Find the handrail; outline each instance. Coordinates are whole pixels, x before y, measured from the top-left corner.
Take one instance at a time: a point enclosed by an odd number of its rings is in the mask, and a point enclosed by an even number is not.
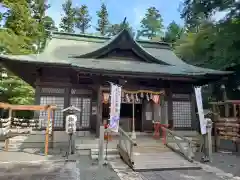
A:
[[[162,130],[167,132],[175,136],[179,137],[185,141],[187,141],[189,143],[194,143],[194,142],[183,136],[178,133],[175,132],[167,128],[163,127],[162,126]]]
[[[133,146],[137,146],[136,142],[134,142],[132,138],[121,128],[119,126],[119,132],[123,133],[126,138],[127,136],[127,138]]]
[[[193,141],[192,141],[185,137],[181,135],[180,134],[173,131],[164,127],[161,127],[165,135],[164,139],[165,145],[174,151],[180,153],[180,155],[181,155],[189,161],[192,162],[193,160],[193,146],[197,143]],[[187,150],[182,143],[184,141],[188,144]],[[170,135],[172,137],[173,141],[171,142],[168,137]],[[172,143],[177,143],[175,144],[179,147],[177,149]],[[178,137],[182,140],[180,140],[175,137]]]
[[[123,129],[119,127],[119,140],[118,147],[117,145],[120,155],[125,162],[126,162],[132,169],[134,164],[133,153],[133,147],[138,145],[136,144],[138,143],[134,142],[134,141]]]

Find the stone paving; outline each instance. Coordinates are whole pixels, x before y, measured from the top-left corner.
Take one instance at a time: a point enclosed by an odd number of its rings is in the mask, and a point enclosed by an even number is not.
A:
[[[240,175],[239,177],[240,169],[240,163],[239,156],[236,156],[232,154],[214,153],[213,159],[213,163],[205,164],[200,163],[196,162],[197,163],[201,166],[202,170],[186,170],[164,171],[155,171],[136,173],[138,172],[133,172],[132,170],[119,160],[115,160],[114,162],[110,162],[111,166],[115,171],[117,173],[121,180],[240,180]]]
[[[21,162],[7,162],[9,163],[0,162],[0,179],[3,180],[80,180],[151,180],[240,180],[240,157],[231,153],[214,153],[213,158],[213,163],[205,164],[200,164],[202,168],[201,170],[194,170],[160,171],[144,172],[140,173],[134,172],[119,159],[109,162],[111,168],[107,166],[105,167],[99,167],[96,162],[90,159],[89,156],[85,156],[75,155],[70,158],[77,161],[73,162],[69,162],[65,163],[63,155],[64,151],[55,152],[56,154],[47,159],[38,151],[29,150],[24,152],[0,152],[0,161],[6,160],[13,161],[23,161]],[[31,161],[35,159],[35,162]]]
[[[70,161],[66,162],[63,156],[65,154],[64,151],[54,151],[54,155],[46,157],[41,153],[39,155],[38,151],[28,149],[27,151],[23,152],[0,152],[0,180],[120,180],[116,173],[108,166],[104,167],[100,167],[95,161],[91,160],[89,156],[82,156],[77,154],[69,156]]]
[[[39,161],[37,162],[30,162],[8,163],[1,163],[0,166],[0,179],[3,180],[67,180],[65,179],[72,180],[80,180],[80,174],[75,162],[71,162],[65,163],[66,162],[46,161]]]

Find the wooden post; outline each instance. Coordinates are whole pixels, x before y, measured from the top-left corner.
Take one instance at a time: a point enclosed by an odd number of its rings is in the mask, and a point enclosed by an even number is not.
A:
[[[49,130],[50,120],[50,116],[51,112],[50,109],[47,109],[48,119],[47,120],[47,124],[45,138],[45,156],[49,155],[48,154],[48,150],[49,140]]]
[[[208,153],[209,161],[212,162],[212,138],[211,134],[212,130],[212,122],[210,118],[207,122],[207,141]]]
[[[133,103],[132,101],[132,112],[133,110],[132,114],[133,118],[132,116],[132,130],[131,137],[132,139],[136,139],[135,126],[135,111],[134,113],[135,109],[135,102],[134,104],[135,99],[132,99]]]
[[[97,119],[96,126],[96,137],[99,137],[99,133],[101,132],[99,132],[100,124],[101,126],[103,122],[102,121],[102,89],[101,85],[98,86],[97,97],[97,117],[96,121]]]
[[[51,148],[54,148],[54,110],[53,109],[49,112],[51,112],[52,126],[51,139]]]
[[[5,146],[4,148],[6,152],[7,150],[8,152],[9,141],[9,137],[7,137],[5,141],[4,147]],[[13,109],[9,108],[8,116],[10,123],[10,129],[11,127],[12,121],[11,123],[12,115],[12,110]]]
[[[218,134],[215,124],[217,122],[218,118],[218,113],[216,105],[217,106],[216,104],[212,104],[213,110],[213,116],[214,130],[214,138],[215,152],[219,151],[218,150],[218,146],[219,148],[220,141],[218,137]]]
[[[229,104],[224,104],[225,113],[225,117],[229,117]],[[226,90],[227,89],[223,88],[223,101],[226,102],[228,100]]]

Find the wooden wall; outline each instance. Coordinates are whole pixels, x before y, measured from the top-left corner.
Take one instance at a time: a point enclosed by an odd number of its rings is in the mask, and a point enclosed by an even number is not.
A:
[[[95,76],[79,75],[73,70],[64,69],[44,68],[40,72],[36,81],[36,104],[41,104],[41,97],[51,96],[54,97],[62,97],[64,100],[63,108],[67,108],[71,103],[71,98],[76,100],[78,98],[85,98],[84,101],[88,98],[90,99],[90,108],[88,113],[90,113],[90,122],[89,127],[82,128],[82,130],[91,130],[98,133],[100,123],[102,123],[102,113],[91,113],[94,111],[101,112],[102,94],[103,91],[109,91],[109,85],[106,81],[113,81],[119,83],[119,78],[115,78]],[[150,80],[144,80],[144,84],[140,84],[141,80],[132,78],[127,80],[127,83],[123,85],[125,89],[132,90],[147,89],[155,91],[164,89],[166,94],[164,106],[161,107],[151,102],[144,101],[142,108],[142,131],[152,131],[153,127],[152,124],[152,120],[159,120],[163,123],[169,123],[173,129],[188,130],[195,128],[196,115],[195,114],[195,98],[193,92],[193,88],[191,84],[168,81]],[[146,115],[151,113],[151,120],[147,120]],[[60,129],[64,129],[64,114],[63,116],[62,128],[58,127]],[[181,112],[190,113],[190,116],[185,114],[181,114]],[[181,120],[176,120],[177,117]]]

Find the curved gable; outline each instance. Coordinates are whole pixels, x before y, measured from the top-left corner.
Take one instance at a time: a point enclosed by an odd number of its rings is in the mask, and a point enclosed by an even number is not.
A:
[[[72,56],[75,58],[91,58],[98,59],[108,57],[114,56],[115,57],[119,55],[121,59],[122,56],[123,57],[127,59],[132,53],[132,56],[136,56],[135,59],[136,59],[143,62],[154,63],[165,65],[169,65],[169,64],[156,58],[142,48],[133,38],[128,31],[124,29],[117,35],[112,39],[105,44],[105,45],[98,49],[89,53],[83,54],[79,56]]]

